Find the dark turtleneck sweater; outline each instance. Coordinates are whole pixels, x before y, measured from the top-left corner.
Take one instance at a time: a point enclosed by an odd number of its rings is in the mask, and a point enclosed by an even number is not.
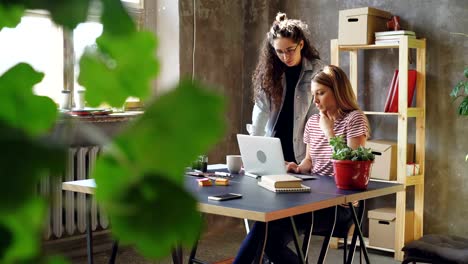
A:
[[[275,137],[280,139],[282,146],[285,161],[292,162],[297,162],[295,159],[295,155],[293,145],[293,138],[294,116],[294,99],[295,91],[300,75],[302,67],[302,62],[299,65],[291,67],[287,67],[285,71],[286,85],[286,92],[284,101],[274,130],[275,131]]]

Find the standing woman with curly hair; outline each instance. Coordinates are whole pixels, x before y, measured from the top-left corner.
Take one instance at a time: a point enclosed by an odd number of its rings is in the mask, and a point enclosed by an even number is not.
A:
[[[320,59],[318,52],[310,42],[308,28],[304,22],[294,19],[288,19],[284,13],[278,13],[263,43],[256,68],[253,74],[254,100],[255,104],[252,115],[252,128],[248,130],[251,135],[276,137],[280,139],[286,162],[298,162],[304,158],[306,150],[303,141],[303,133],[305,124],[312,113],[311,103],[312,97],[310,88],[311,78],[326,65]]]
[[[251,135],[276,137],[280,139],[282,146],[285,160],[290,164],[295,164],[305,158],[306,148],[303,138],[305,124],[312,114],[312,104],[311,81],[314,75],[323,69],[325,65],[320,59],[317,50],[311,45],[307,26],[304,22],[294,19],[288,19],[284,13],[278,13],[263,43],[257,66],[253,75],[254,97],[255,104],[252,116],[252,127],[248,130]],[[292,239],[289,232],[283,233],[283,229],[290,230],[290,219],[283,219],[270,224],[268,230],[266,224],[262,222],[256,222],[243,242],[233,263],[252,263],[256,257],[262,259],[264,249],[269,259],[275,263],[297,263],[298,257],[285,245]],[[306,225],[310,226],[310,221],[301,221]],[[266,233],[270,242],[265,244]],[[307,220],[311,220],[311,214],[307,214]],[[302,222],[297,225],[302,227]]]

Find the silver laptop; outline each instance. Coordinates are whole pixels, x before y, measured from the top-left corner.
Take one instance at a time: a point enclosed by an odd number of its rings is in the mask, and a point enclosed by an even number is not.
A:
[[[286,167],[283,153],[281,143],[279,138],[259,136],[254,136],[239,134],[237,134],[238,142],[244,168],[246,175],[254,177],[259,177],[263,175],[280,174],[290,174],[295,176],[304,180],[318,178],[316,176],[286,173]]]

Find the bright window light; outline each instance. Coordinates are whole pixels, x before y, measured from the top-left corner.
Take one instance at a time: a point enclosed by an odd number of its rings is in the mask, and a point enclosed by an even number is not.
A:
[[[21,62],[25,62],[29,64],[36,70],[45,73],[44,79],[34,87],[34,92],[39,95],[43,95],[51,97],[54,101],[59,102],[63,83],[63,37],[61,29],[56,26],[50,19],[36,16],[24,16],[17,28],[3,28],[0,32],[0,74],[2,74],[15,65]]]
[[[75,55],[75,77],[74,90],[76,91],[84,88],[78,84],[77,80],[79,73],[79,63],[78,63],[80,59],[83,54],[86,47],[92,45],[96,45],[95,40],[102,34],[103,28],[102,24],[97,22],[85,22],[87,23],[82,23],[77,26],[74,31],[73,36],[74,47]]]

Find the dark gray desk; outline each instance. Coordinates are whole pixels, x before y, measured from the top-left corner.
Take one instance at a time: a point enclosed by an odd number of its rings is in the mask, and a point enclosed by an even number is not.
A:
[[[199,204],[199,209],[201,212],[241,218],[258,221],[266,222],[338,205],[346,202],[345,195],[338,193],[314,192],[316,191],[301,193],[274,193],[257,185],[257,180],[247,176],[236,175],[230,180],[230,186],[213,186],[203,187],[198,185],[197,177],[186,176],[186,189],[195,196]],[[208,200],[208,196],[221,194],[230,192],[243,194],[243,198],[239,199],[224,201],[216,201]],[[312,186],[320,180],[304,181],[305,185]]]
[[[231,184],[228,186],[220,186],[202,187],[198,185],[197,177],[186,176],[185,183],[186,189],[194,195],[199,204],[199,210],[202,212],[266,222],[334,206],[359,200],[363,200],[394,193],[405,190],[403,185],[383,182],[370,182],[367,190],[363,191],[343,190],[337,189],[333,180],[331,177],[321,177],[317,180],[311,180],[305,181],[302,183],[312,188],[310,193],[275,193],[265,189],[257,185],[257,180],[247,176],[237,175],[231,179]],[[64,182],[61,189],[82,193],[93,194],[95,190],[96,186],[93,179],[78,181]],[[214,201],[208,200],[208,196],[221,194],[229,192],[239,193],[243,194],[243,198],[234,200],[224,201]],[[88,255],[90,263],[92,263],[92,232],[88,231]],[[353,236],[354,241],[358,235],[362,241],[362,236],[358,220],[354,214],[358,233]]]
[[[302,182],[311,188],[311,193],[275,193],[265,189],[257,185],[257,180],[248,176],[236,175],[231,180],[231,186],[213,186],[205,187],[199,186],[196,177],[187,176],[186,181],[186,189],[194,195],[198,201],[200,211],[206,213],[228,216],[266,222],[334,206],[347,203],[352,207],[353,219],[356,226],[352,241],[352,249],[349,254],[347,262],[351,264],[357,239],[359,237],[367,264],[369,260],[362,233],[360,226],[360,222],[352,205],[353,201],[361,201],[398,192],[404,190],[403,184],[370,181],[367,190],[342,190],[337,188],[332,177],[320,177],[316,180],[309,180]],[[208,200],[208,196],[221,194],[230,192],[243,194],[243,198],[234,200],[224,201],[214,201]],[[296,233],[296,249],[298,249]]]
[[[193,194],[198,201],[200,211],[206,213],[228,216],[266,222],[300,214],[355,201],[368,199],[398,192],[404,190],[403,185],[391,183],[370,181],[367,190],[363,191],[337,189],[332,177],[321,177],[317,180],[309,180],[302,182],[311,188],[311,193],[275,193],[265,189],[257,185],[257,180],[247,176],[237,175],[232,178],[230,186],[214,186],[204,187],[198,186],[197,177],[187,176],[185,184],[187,190]],[[243,198],[234,200],[222,201],[216,201],[208,200],[208,196],[221,194],[230,192],[243,194]]]
[[[320,177],[319,180],[306,181],[303,183],[311,188],[311,192],[333,194],[344,196],[346,203],[356,201],[369,199],[395,193],[399,191],[403,191],[405,187],[401,184],[370,180],[367,190],[344,190],[336,188],[335,182],[332,177]]]

